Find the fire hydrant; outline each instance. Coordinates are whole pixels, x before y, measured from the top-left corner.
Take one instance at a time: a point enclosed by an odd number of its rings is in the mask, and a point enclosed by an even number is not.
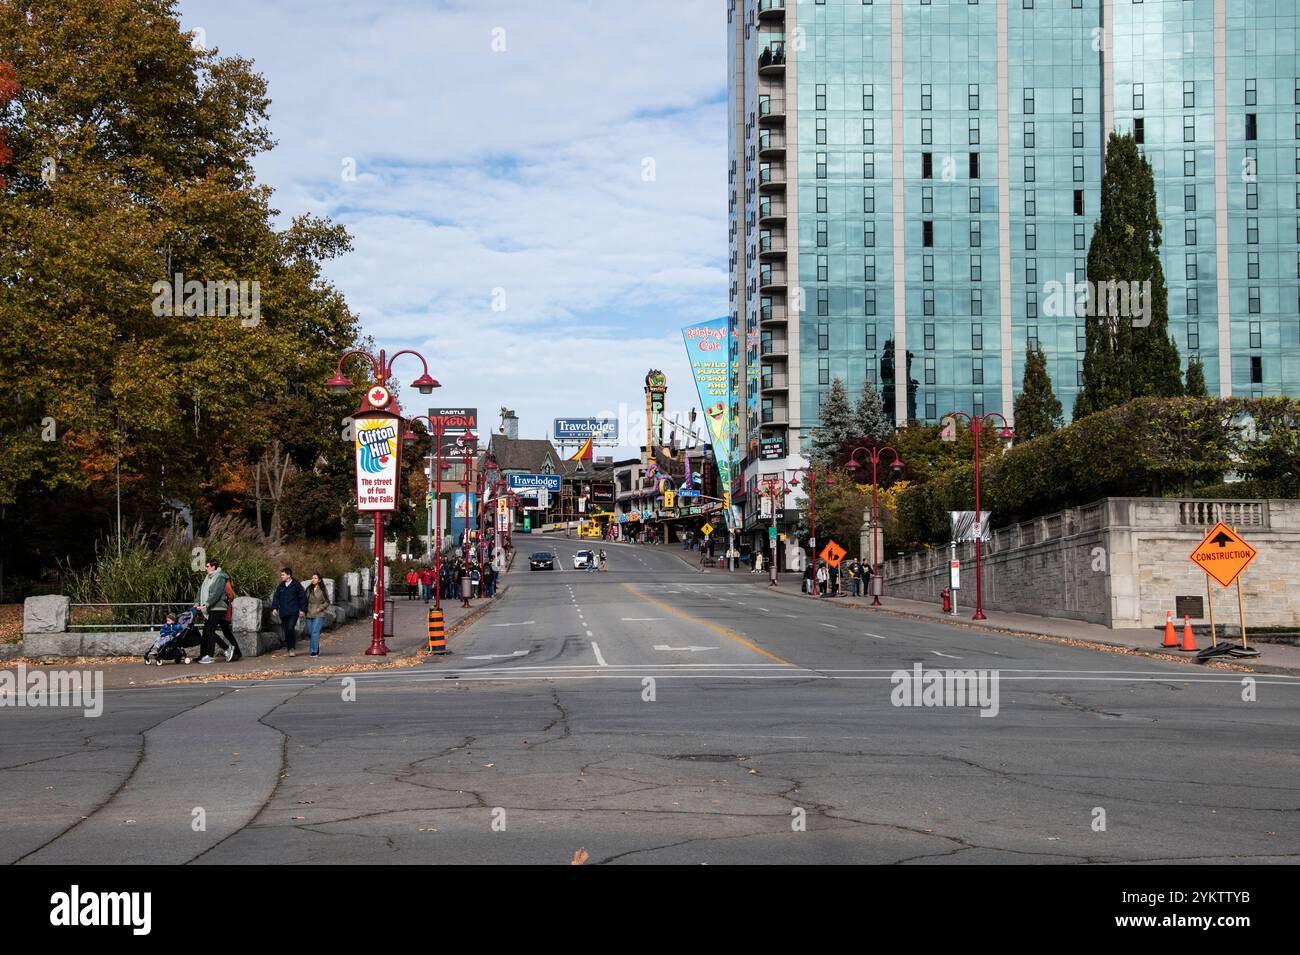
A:
[[[946,587],[941,591],[942,601],[942,608],[944,613],[951,613],[951,590]]]

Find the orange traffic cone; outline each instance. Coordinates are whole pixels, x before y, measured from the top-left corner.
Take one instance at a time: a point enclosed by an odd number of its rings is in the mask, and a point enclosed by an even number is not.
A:
[[[1179,646],[1175,631],[1173,620],[1173,611],[1167,611],[1167,616],[1165,628],[1164,639],[1161,646],[1167,648],[1176,648]]]
[[[1182,644],[1180,648],[1183,651],[1197,651],[1198,649],[1195,643],[1193,632],[1189,622],[1189,618],[1185,615],[1184,620],[1184,624]]]

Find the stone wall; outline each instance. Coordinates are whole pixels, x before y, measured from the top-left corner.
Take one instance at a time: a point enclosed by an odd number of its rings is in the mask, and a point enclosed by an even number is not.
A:
[[[1248,626],[1287,626],[1300,621],[1300,500],[1214,501],[1191,499],[1112,498],[996,530],[982,550],[984,608],[1076,619],[1118,628],[1144,628],[1164,624],[1166,611],[1176,611],[1176,596],[1206,597],[1206,576],[1187,557],[1219,519],[1236,529],[1260,554],[1240,578]],[[885,563],[886,594],[940,603],[940,592],[948,583],[949,548],[934,548]],[[975,599],[974,544],[963,544],[957,549],[961,565],[960,607],[972,606]],[[1235,589],[1212,585],[1216,623],[1239,623]],[[1191,620],[1208,623],[1208,601],[1202,600],[1202,613]]]

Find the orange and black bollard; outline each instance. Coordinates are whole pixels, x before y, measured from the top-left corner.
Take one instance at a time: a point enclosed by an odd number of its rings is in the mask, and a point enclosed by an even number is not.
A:
[[[428,639],[427,652],[435,654],[447,654],[444,615],[443,611],[431,608],[428,612]]]

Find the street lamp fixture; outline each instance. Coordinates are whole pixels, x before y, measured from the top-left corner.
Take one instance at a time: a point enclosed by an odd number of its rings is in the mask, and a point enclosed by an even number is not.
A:
[[[989,412],[982,414],[970,414],[959,411],[948,414],[946,419],[962,418],[967,421],[973,432],[974,441],[975,485],[975,525],[976,529],[975,542],[976,568],[976,609],[972,619],[977,620],[987,619],[982,608],[982,576],[981,569],[982,535],[979,531],[981,520],[981,455],[980,451],[981,437],[985,423],[995,420],[1001,422],[1002,427],[997,436],[1005,441],[1013,439],[1014,433],[1005,417],[997,412]],[[954,433],[943,438],[947,441],[955,440],[955,428]]]
[[[859,453],[866,452],[872,468],[872,540],[871,553],[872,589],[883,588],[883,581],[877,585],[874,580],[879,579],[880,571],[878,535],[879,531],[878,508],[878,465],[887,451],[892,457],[891,471],[900,472],[904,466],[898,451],[890,445],[869,447],[863,446],[855,448],[846,467],[850,473],[856,472],[862,465],[858,460]],[[879,593],[873,593],[872,606],[881,606]]]

